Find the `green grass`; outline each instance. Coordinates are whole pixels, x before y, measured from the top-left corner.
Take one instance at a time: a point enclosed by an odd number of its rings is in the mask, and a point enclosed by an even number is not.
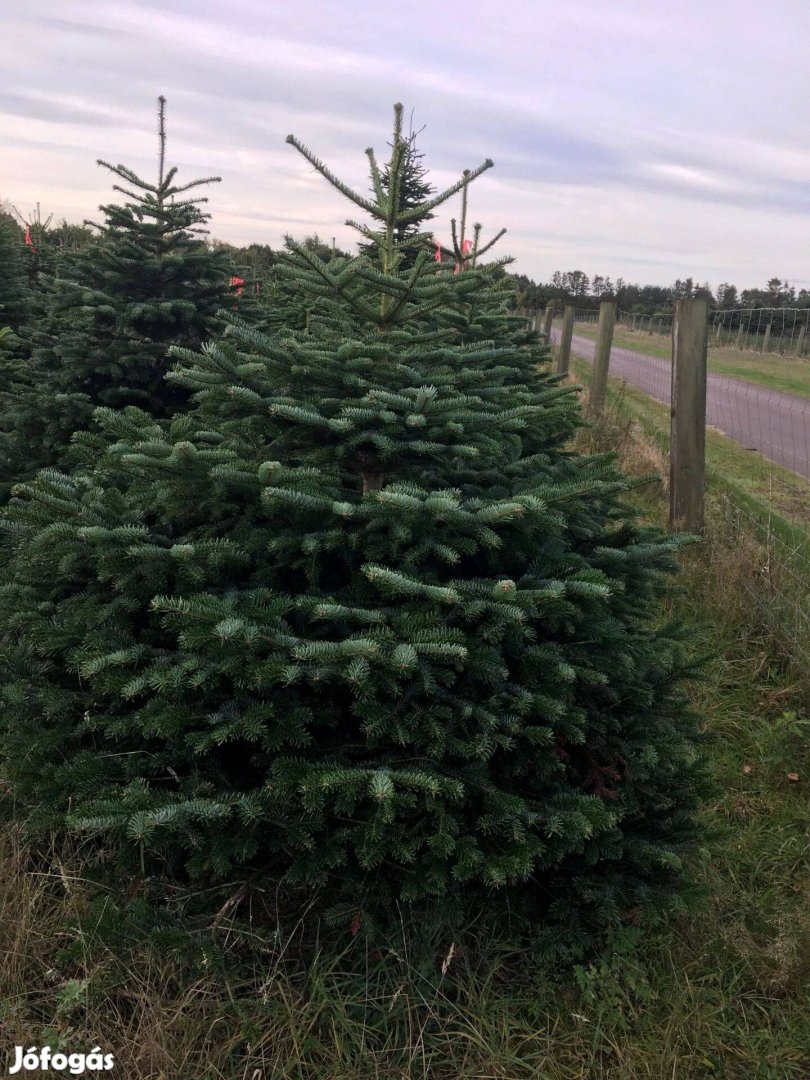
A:
[[[760,385],[767,388],[810,398],[810,358],[789,357],[770,352],[765,354],[726,347],[715,347],[710,336],[708,355],[708,366],[711,373],[733,377]],[[670,359],[671,349],[669,338],[660,335],[617,327],[613,341],[614,345],[644,354]],[[576,323],[574,333],[595,340],[597,328],[592,324]]]

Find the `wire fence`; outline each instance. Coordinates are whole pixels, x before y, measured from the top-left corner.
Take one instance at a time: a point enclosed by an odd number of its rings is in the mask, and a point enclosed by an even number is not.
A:
[[[792,357],[810,357],[810,339],[808,335],[808,321],[810,317],[810,308],[758,308],[719,310],[710,313],[710,343],[711,347],[763,353],[771,352]]]
[[[709,348],[714,349],[731,350],[741,353],[771,353],[810,360],[810,308],[762,308],[715,309],[709,312]],[[672,330],[672,312],[644,314],[617,309],[616,326],[629,334],[669,336]],[[577,308],[574,320],[581,325],[596,324],[598,320],[598,310]]]
[[[810,653],[810,358],[802,360],[800,351],[808,335],[805,309],[741,309],[708,314],[709,367],[706,383],[706,506],[707,556],[724,562],[729,607],[745,599],[752,623],[751,630],[788,661],[798,679],[808,680]],[[663,454],[669,452],[672,375],[671,343],[661,338],[672,333],[673,314],[644,317],[619,311],[610,353],[611,401],[652,434]],[[595,354],[595,336],[587,326],[598,318],[598,313],[576,311],[572,354],[590,364]],[[736,348],[738,341],[759,354],[782,351],[793,367],[771,355],[761,355],[739,370],[723,356],[723,348]],[[555,326],[551,337],[559,342],[560,332]]]
[[[628,311],[618,308],[616,314],[616,326],[626,330],[631,333],[669,335],[672,327],[672,314],[662,312],[651,314],[641,314]],[[597,324],[599,315],[598,310],[575,308],[575,322],[582,325]]]

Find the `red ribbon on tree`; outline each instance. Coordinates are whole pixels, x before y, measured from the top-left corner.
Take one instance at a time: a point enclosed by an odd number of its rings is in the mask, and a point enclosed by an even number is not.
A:
[[[235,289],[236,295],[241,296],[243,292],[244,283],[244,279],[235,275],[230,278],[229,286]]]
[[[36,249],[32,239],[30,230],[30,226],[26,225],[24,236],[24,240],[26,245],[30,247],[36,253]]]

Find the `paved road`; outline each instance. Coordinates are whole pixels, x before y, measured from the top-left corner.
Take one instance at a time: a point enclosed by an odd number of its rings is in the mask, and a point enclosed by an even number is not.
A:
[[[707,423],[748,449],[758,451],[768,459],[810,479],[810,400],[769,389],[731,377],[709,374],[707,390]],[[613,346],[610,361],[610,375],[624,380],[665,404],[669,405],[671,394],[671,364],[669,360]],[[588,361],[593,361],[595,341],[575,334],[572,340],[572,353]],[[560,330],[554,327],[551,340],[559,342]]]

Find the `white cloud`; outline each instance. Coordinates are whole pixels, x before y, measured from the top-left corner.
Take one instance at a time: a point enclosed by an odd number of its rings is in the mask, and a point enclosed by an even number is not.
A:
[[[650,175],[661,177],[699,189],[729,193],[743,190],[744,186],[737,182],[731,181],[707,170],[671,163],[653,163],[647,167]]]

